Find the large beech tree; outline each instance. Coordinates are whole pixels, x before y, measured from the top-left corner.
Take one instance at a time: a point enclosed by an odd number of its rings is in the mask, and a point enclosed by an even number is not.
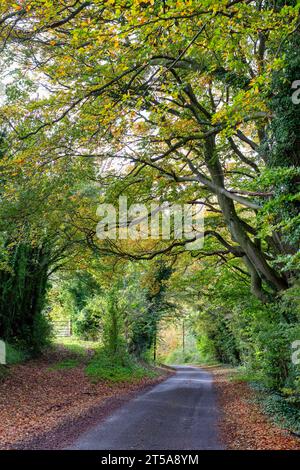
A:
[[[187,0],[183,1],[134,0],[78,1],[25,0],[12,4],[3,2],[0,22],[6,61],[14,49],[15,57],[12,69],[22,71],[37,87],[39,97],[29,94],[2,106],[2,123],[10,129],[11,148],[16,164],[38,169],[41,174],[63,159],[92,159],[95,163],[95,179],[110,186],[105,199],[114,201],[120,193],[148,202],[154,200],[204,204],[207,210],[205,237],[212,239],[198,255],[217,255],[225,262],[237,257],[236,268],[250,278],[253,293],[263,301],[267,300],[268,293],[281,291],[287,288],[294,271],[275,264],[276,258],[286,255],[294,256],[297,249],[297,240],[287,244],[282,233],[281,213],[269,221],[270,230],[261,230],[258,214],[264,221],[264,207],[276,200],[276,180],[273,185],[264,175],[267,169],[286,167],[284,175],[293,185],[293,198],[296,192],[299,150],[298,139],[289,148],[292,160],[286,155],[274,165],[274,150],[280,138],[274,126],[281,108],[276,106],[274,80],[285,70],[291,41],[298,41],[299,9],[296,1]],[[176,255],[184,250],[184,242],[148,241],[137,246],[108,242],[106,248],[126,257],[149,258],[161,253]],[[128,163],[118,175],[118,167],[104,178],[96,171],[101,160],[109,158]],[[95,237],[95,227],[86,220],[84,230],[94,248],[104,248]],[[289,86],[297,78],[295,66],[288,78]],[[294,130],[289,129],[290,135],[284,137],[291,141]]]

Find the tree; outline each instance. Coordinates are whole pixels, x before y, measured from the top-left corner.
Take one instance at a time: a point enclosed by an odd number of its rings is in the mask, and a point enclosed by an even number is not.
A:
[[[58,18],[59,9],[50,1],[49,13],[43,18],[44,6],[38,1],[33,10],[23,11],[26,22],[9,35],[13,44],[18,39],[21,54],[29,34],[32,39],[34,53],[26,59],[48,83],[49,97],[34,105],[30,116],[21,126],[17,124],[19,110],[9,110],[9,121],[14,127],[23,145],[22,153],[28,153],[33,145],[40,147],[38,158],[50,163],[62,158],[89,158],[95,160],[110,156],[133,163],[130,170],[123,178],[125,187],[129,184],[138,187],[146,177],[153,181],[153,191],[162,199],[171,193],[179,195],[181,201],[193,200],[200,201],[210,210],[219,210],[218,230],[208,230],[205,235],[216,238],[225,253],[242,259],[251,277],[252,292],[263,301],[267,300],[269,292],[279,292],[287,288],[291,274],[275,268],[272,261],[282,254],[282,247],[276,242],[277,232],[261,240],[256,221],[256,214],[273,194],[272,187],[266,191],[256,187],[257,176],[268,164],[268,159],[262,150],[273,116],[267,102],[272,75],[283,66],[285,59],[281,38],[297,35],[298,8],[295,2],[282,3],[250,1],[244,2],[205,1],[201,2],[132,2],[129,6],[121,0],[114,3],[85,2],[70,9],[61,22]],[[41,143],[51,128],[51,153]],[[224,224],[226,228],[224,237],[215,236]],[[3,24],[7,25],[12,19],[5,19]],[[43,54],[43,63],[36,58]]]
[[[132,333],[129,348],[129,350],[138,356],[142,356],[144,353],[149,352],[153,347],[153,356],[155,362],[156,360],[157,340],[159,323],[170,309],[174,310],[174,305],[170,304],[165,298],[166,290],[166,282],[170,277],[172,273],[172,269],[162,259],[154,263],[141,281],[141,286],[145,292],[145,310],[132,324]]]
[[[89,316],[90,302],[97,300],[109,348],[116,353],[121,345],[140,356],[154,348],[158,323],[172,302],[166,294],[166,281],[175,287],[172,293],[177,305],[194,302],[194,329],[203,345],[224,361],[243,362],[262,375],[271,386],[279,389],[294,378],[295,370],[289,360],[289,343],[297,332],[299,319],[296,312],[297,284],[295,280],[299,271],[299,108],[291,100],[293,83],[298,80],[299,6],[296,1],[220,0],[156,1],[100,0],[65,2],[29,0],[19,5],[4,1],[0,11],[0,36],[3,42],[2,61],[5,67],[14,50],[15,56],[1,107],[1,125],[5,132],[5,150],[1,159],[5,200],[1,208],[4,221],[16,220],[8,237],[5,228],[1,230],[3,243],[17,247],[42,250],[47,239],[47,276],[61,268],[96,272],[108,266],[107,295],[93,294],[79,311]],[[197,205],[205,208],[204,247],[191,252],[186,251],[189,241],[182,238],[175,240],[99,240],[96,236],[96,208],[99,202],[116,203],[120,195],[128,196],[128,202],[144,202],[150,212],[152,201]],[[15,249],[2,249],[1,266],[13,259]],[[257,298],[249,296],[249,288]],[[16,269],[25,265],[17,262]]]

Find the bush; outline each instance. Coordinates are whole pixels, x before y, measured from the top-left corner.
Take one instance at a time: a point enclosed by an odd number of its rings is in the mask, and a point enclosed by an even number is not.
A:
[[[292,365],[292,342],[300,339],[299,308],[299,298],[300,288],[297,282],[280,297],[266,304],[250,296],[246,288],[241,285],[237,289],[237,284],[231,281],[226,283],[226,278],[218,287],[217,294],[209,302],[205,303],[195,319],[195,332],[198,338],[198,345],[201,356],[237,366],[242,365],[244,369],[244,376],[255,377],[265,386],[280,393],[283,389],[290,389],[293,393],[289,392],[290,400],[297,400],[299,393],[299,366]]]
[[[48,319],[42,314],[35,316],[34,325],[32,339],[33,347],[34,351],[40,352],[51,344],[51,341],[53,334],[52,326]]]
[[[7,364],[15,364],[24,362],[29,359],[29,353],[20,347],[7,343],[6,344],[6,360]]]
[[[80,312],[73,323],[73,330],[75,335],[84,340],[96,340],[100,338],[102,328],[101,321],[101,317],[99,311],[98,312],[95,305],[97,299],[92,298],[84,308]]]
[[[269,415],[271,420],[284,429],[288,429],[293,432],[299,435],[300,433],[300,411],[299,406],[296,406],[290,403],[281,395],[277,393],[271,393],[258,385],[253,384],[253,388],[258,390],[260,393],[256,395],[259,402],[263,408],[265,412]]]
[[[275,390],[279,390],[287,384],[290,380],[290,375],[293,368],[291,361],[291,345],[294,340],[300,337],[300,325],[291,325],[284,322],[265,324],[261,330],[257,335],[257,344],[260,350],[257,363],[256,368],[262,371],[265,385]]]
[[[51,345],[52,333],[52,326],[46,316],[39,312],[35,317],[31,326],[27,325],[23,327],[22,339],[16,338],[12,343],[15,349],[20,352],[21,351],[27,358],[39,356],[43,351],[45,349]]]
[[[188,351],[184,352],[180,349],[177,349],[167,356],[163,361],[167,364],[179,364],[198,363],[205,362],[202,356],[196,351]]]

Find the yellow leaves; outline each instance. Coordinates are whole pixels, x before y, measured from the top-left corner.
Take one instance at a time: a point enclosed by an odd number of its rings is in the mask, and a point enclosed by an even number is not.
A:
[[[184,9],[187,8],[192,7],[193,3],[193,1],[191,0],[184,0],[186,1],[181,0],[177,0],[176,4],[176,8],[180,10],[180,9]]]
[[[140,5],[142,5],[148,3],[152,5],[154,5],[155,0],[135,0],[134,3],[135,4],[139,6]]]
[[[89,27],[90,27],[92,23],[91,18],[88,17],[88,18],[83,21],[80,23],[80,27],[84,30],[85,30]]]
[[[135,122],[134,129],[137,133],[145,133],[148,129],[148,128],[147,124],[143,121],[140,121],[136,123]]]
[[[22,158],[18,158],[14,160],[14,163],[18,165],[22,165],[25,161],[26,160]]]
[[[62,77],[66,75],[66,69],[64,65],[60,65],[62,66],[58,67],[56,72],[57,76],[61,76]]]
[[[71,56],[66,55],[62,57],[62,61],[63,59],[64,63],[68,63],[69,64],[73,63],[73,59],[74,60]]]

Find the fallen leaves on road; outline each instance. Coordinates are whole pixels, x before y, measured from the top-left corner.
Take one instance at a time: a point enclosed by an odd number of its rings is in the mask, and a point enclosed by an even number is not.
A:
[[[113,397],[119,398],[131,392],[145,387],[153,383],[157,383],[159,379],[142,379],[137,382],[112,384],[107,382],[91,383],[84,373],[84,365],[69,369],[59,370],[51,369],[51,365],[60,360],[65,358],[68,353],[62,350],[58,352],[53,352],[52,356],[12,367],[8,376],[0,385],[0,449],[12,449],[18,447],[20,442],[30,440],[51,430],[70,418],[73,420],[83,414],[90,408],[103,402],[107,399]]]
[[[246,383],[230,381],[229,376],[232,370],[222,367],[213,367],[208,370],[213,373],[214,377],[218,400],[221,410],[220,426],[221,436],[227,449],[240,450],[300,450],[300,439],[294,438],[286,431],[279,428],[270,421],[254,401],[255,397],[255,393]]]

